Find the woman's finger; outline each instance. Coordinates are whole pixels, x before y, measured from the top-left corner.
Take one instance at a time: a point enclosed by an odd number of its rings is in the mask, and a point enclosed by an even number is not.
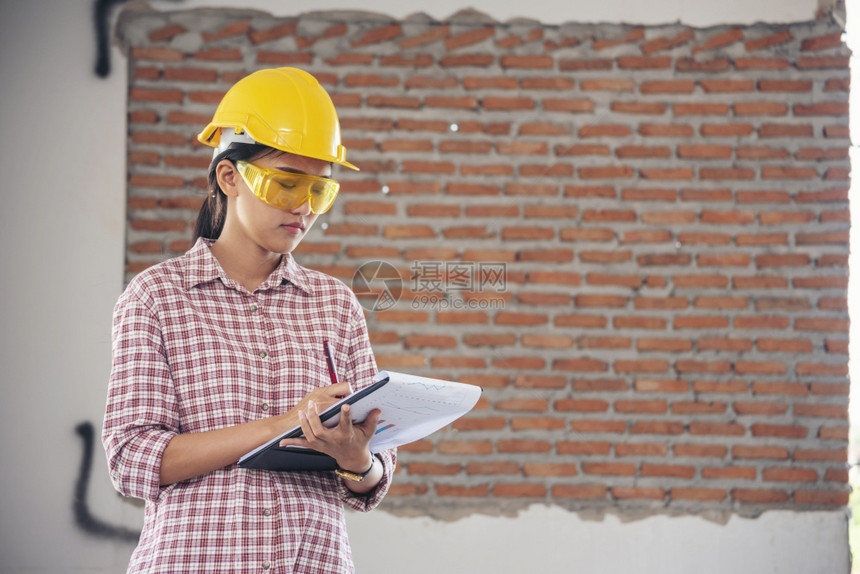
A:
[[[320,418],[316,403],[312,401],[309,401],[307,410],[303,412],[299,411],[300,420],[302,423],[302,427],[306,437],[310,440],[312,436],[315,439],[320,437],[324,434],[326,430]],[[311,432],[309,433],[305,428],[306,424],[308,426]]]
[[[381,413],[380,409],[373,409],[368,415],[366,419],[358,426],[363,430],[366,436],[371,436],[375,433],[376,429]]]
[[[348,396],[352,391],[348,382],[341,382],[333,384],[321,388],[325,395],[334,398],[342,398]]]
[[[352,431],[353,424],[351,416],[351,409],[350,405],[346,404],[341,407],[340,418],[338,425],[338,430],[344,433],[351,433]]]

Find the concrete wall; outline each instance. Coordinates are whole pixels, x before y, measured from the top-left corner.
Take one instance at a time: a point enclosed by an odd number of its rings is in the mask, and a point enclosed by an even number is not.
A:
[[[0,171],[4,184],[0,223],[0,325],[3,331],[0,352],[0,423],[4,468],[0,476],[0,569],[4,572],[115,572],[123,570],[132,546],[115,539],[91,535],[76,525],[73,512],[74,490],[82,458],[82,439],[74,430],[82,420],[100,425],[110,358],[109,333],[111,308],[123,285],[126,80],[123,58],[113,51],[114,73],[104,81],[93,76],[95,45],[89,4],[56,0],[6,3],[0,25]],[[623,521],[611,515],[599,520],[551,508],[533,507],[518,518],[477,516],[452,522],[396,517],[379,512],[349,518],[358,569],[365,572],[495,571],[504,572],[541,571],[622,572],[635,565],[638,572],[846,572],[848,568],[846,522],[844,512],[769,512],[757,519],[731,518],[724,522],[698,517],[652,517]],[[680,20],[698,26],[722,22],[791,21],[812,18],[816,2],[660,2],[655,5],[604,2],[585,10],[566,2],[534,2],[528,14],[516,13],[522,3],[486,1],[472,5],[502,21],[517,14],[550,23],[569,21],[618,21],[652,23]],[[136,528],[140,521],[140,507],[113,494],[107,478],[100,446],[96,445],[87,501],[92,526]],[[420,2],[316,2],[290,2],[291,10],[356,8],[400,16],[429,9]],[[283,14],[283,2],[253,1],[244,5]],[[443,17],[458,9],[457,3],[434,2],[434,16]],[[181,8],[228,3],[188,1]],[[178,2],[156,2],[157,9],[177,8]],[[515,549],[512,556],[500,561],[500,548]],[[402,564],[424,554],[412,568]]]

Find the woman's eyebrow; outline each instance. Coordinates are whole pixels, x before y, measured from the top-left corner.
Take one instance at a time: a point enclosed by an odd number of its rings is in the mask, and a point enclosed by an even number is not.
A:
[[[288,167],[277,167],[276,170],[281,171],[287,173],[291,173],[301,175],[310,175],[316,177],[321,177],[325,179],[331,179],[331,174],[327,175],[317,175],[309,173],[305,171],[294,168]]]

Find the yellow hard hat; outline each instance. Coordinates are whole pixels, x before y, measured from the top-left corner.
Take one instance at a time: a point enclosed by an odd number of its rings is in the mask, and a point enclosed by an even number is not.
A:
[[[346,148],[342,145],[339,122],[333,102],[327,92],[311,74],[296,68],[285,67],[257,71],[238,81],[223,97],[211,121],[197,137],[198,141],[216,149],[216,154],[226,149],[231,141],[241,141],[268,146],[282,151],[335,163],[354,170],[359,169],[346,160]]]

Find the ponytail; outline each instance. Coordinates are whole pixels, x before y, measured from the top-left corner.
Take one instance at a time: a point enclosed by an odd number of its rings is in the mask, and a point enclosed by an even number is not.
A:
[[[232,162],[241,161],[251,161],[280,151],[258,144],[244,144],[234,143],[228,149],[214,157],[210,165],[208,176],[208,194],[199,211],[194,228],[193,243],[202,238],[216,240],[220,237],[226,219],[228,202],[226,196],[218,184],[216,169],[217,165],[224,159]]]

